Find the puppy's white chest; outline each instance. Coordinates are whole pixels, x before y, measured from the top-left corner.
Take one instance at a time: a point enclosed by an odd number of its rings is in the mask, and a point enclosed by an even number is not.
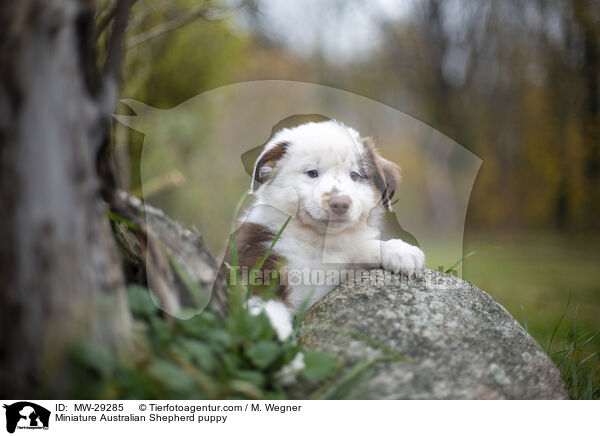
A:
[[[349,267],[348,256],[344,250],[346,246],[323,248],[326,246],[324,238],[304,240],[283,237],[277,246],[277,251],[286,261],[287,283],[289,290],[289,301],[295,309],[305,306],[310,307],[334,288],[343,282],[345,275],[341,272]]]

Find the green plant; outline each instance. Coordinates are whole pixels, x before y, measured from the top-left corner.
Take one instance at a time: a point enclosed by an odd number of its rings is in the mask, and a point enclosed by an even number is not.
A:
[[[597,334],[589,332],[582,333],[577,320],[578,308],[575,309],[572,329],[560,329],[572,303],[572,292],[569,291],[566,304],[560,313],[558,320],[550,325],[547,334],[543,329],[530,329],[529,317],[539,317],[538,310],[526,312],[525,304],[520,303],[523,327],[530,333],[539,344],[547,344],[543,348],[559,369],[570,399],[600,399],[600,339]],[[463,261],[482,250],[474,250],[467,253],[445,272],[454,268]],[[547,267],[541,267],[539,271],[548,272]],[[525,280],[529,278],[521,275],[517,280]],[[517,257],[511,251],[510,257]],[[495,246],[486,250],[499,248]],[[533,269],[527,269],[528,274]]]
[[[257,399],[286,398],[287,394],[281,378],[283,368],[290,364],[303,350],[293,336],[284,341],[278,339],[265,313],[254,315],[247,310],[241,310],[235,315],[223,317],[209,311],[205,311],[188,320],[161,317],[147,289],[137,286],[129,286],[128,296],[131,309],[139,328],[143,333],[140,339],[138,358],[133,362],[121,362],[89,344],[81,343],[73,347],[71,355],[74,381],[71,396],[77,398],[162,398],[227,399],[244,398]],[[324,380],[332,374],[337,366],[336,359],[324,353],[310,351],[304,353],[304,367],[298,376],[314,382]]]
[[[550,356],[556,364],[560,371],[569,395],[570,399],[600,399],[600,351],[598,351],[598,336],[588,333],[582,335],[573,337],[572,341],[560,349],[551,353]],[[587,346],[596,342],[596,351],[591,351]]]
[[[305,378],[308,382],[315,383],[330,377],[337,368],[337,361],[333,356],[316,351],[304,351],[298,343],[295,334],[281,340],[265,312],[250,312],[246,303],[251,290],[240,280],[229,286],[229,313],[225,318],[207,310],[187,320],[173,318],[161,313],[154,303],[150,290],[134,284],[128,287],[129,306],[140,332],[135,359],[128,362],[120,361],[87,343],[80,343],[73,347],[71,357],[73,379],[71,396],[75,397],[94,398],[207,398],[214,399],[247,398],[256,399],[287,398],[285,386],[299,378]],[[174,270],[200,307],[204,307],[203,292],[172,256],[165,252]],[[230,242],[232,266],[237,266],[237,250],[235,244],[235,232],[233,228]],[[289,217],[261,261],[253,269],[259,270],[288,223]],[[115,222],[131,224],[112,212],[109,218]],[[245,198],[241,197],[236,210],[236,216]]]
[[[570,399],[600,399],[600,352],[599,347],[600,341],[597,335],[589,332],[580,333],[577,322],[577,308],[575,309],[572,329],[568,330],[558,350],[553,351],[552,346],[556,339],[560,327],[571,303],[571,293],[569,293],[568,301],[562,314],[554,328],[546,349],[548,354],[556,364],[559,369],[569,395]]]

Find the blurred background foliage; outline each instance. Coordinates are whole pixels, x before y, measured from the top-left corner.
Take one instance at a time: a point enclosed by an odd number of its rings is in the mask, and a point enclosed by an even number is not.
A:
[[[248,1],[138,0],[132,9],[122,95],[162,109],[171,108],[204,91],[235,82],[266,79],[299,80],[339,88],[385,103],[422,121],[458,142],[483,160],[470,200],[465,230],[464,251],[478,250],[464,262],[463,275],[500,302],[546,346],[571,294],[573,298],[554,344],[557,350],[580,334],[600,331],[600,4],[593,0],[448,0],[301,1],[253,0]],[[128,129],[117,128],[117,163],[124,187],[140,193],[139,164],[143,135]],[[169,178],[158,182],[158,195],[166,195],[178,181]],[[100,18],[115,2],[97,0]],[[596,337],[582,353],[595,352],[600,348]]]

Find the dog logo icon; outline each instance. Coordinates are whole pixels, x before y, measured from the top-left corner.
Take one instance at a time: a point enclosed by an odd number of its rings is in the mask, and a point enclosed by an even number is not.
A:
[[[23,402],[17,402],[10,405],[2,405],[6,410],[6,428],[9,433],[14,433],[16,429],[48,429],[51,412],[43,407],[31,402],[21,401]]]

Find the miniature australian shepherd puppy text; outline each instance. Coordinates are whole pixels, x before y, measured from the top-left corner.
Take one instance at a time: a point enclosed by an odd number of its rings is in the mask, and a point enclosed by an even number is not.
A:
[[[291,216],[261,268],[263,272],[278,271],[275,298],[282,301],[293,310],[303,307],[310,307],[342,281],[349,271],[378,267],[410,277],[420,275],[424,267],[425,256],[422,250],[399,239],[380,241],[379,224],[386,208],[391,211],[391,201],[400,179],[398,166],[378,155],[371,138],[361,138],[357,131],[337,121],[323,121],[280,130],[269,141],[255,163],[250,192],[255,195],[255,201],[245,214],[235,235],[237,254],[237,265],[241,268],[251,269],[260,264],[280,231]],[[225,255],[225,262],[232,262],[229,248]]]

